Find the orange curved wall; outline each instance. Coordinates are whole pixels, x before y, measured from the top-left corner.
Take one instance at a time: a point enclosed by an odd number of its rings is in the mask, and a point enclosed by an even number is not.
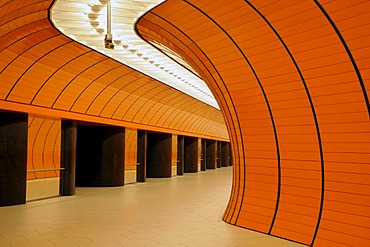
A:
[[[313,246],[370,246],[370,130],[368,93],[370,89],[370,1],[256,1],[168,0],[145,15],[137,22],[137,31],[145,40],[160,42],[175,51],[191,64],[207,83],[216,97],[226,121],[232,144],[234,171],[232,192],[229,203],[224,215],[224,222]]]
[[[62,34],[50,24],[48,13],[53,0],[16,0],[14,1],[1,1],[0,9],[0,109],[26,112],[32,114],[67,119],[73,119],[122,126],[134,129],[141,129],[182,134],[221,140],[228,140],[228,135],[222,115],[220,111],[147,76],[72,40]]]
[[[42,117],[34,116],[29,116],[28,125],[28,149],[27,170],[34,170],[47,169],[60,168],[60,156],[61,134],[61,121],[58,119],[51,119]],[[60,176],[59,175],[59,171],[44,171],[40,172],[27,172],[27,179],[29,180],[34,179],[56,177]]]
[[[136,170],[137,156],[137,130],[130,129],[126,129],[125,132],[125,170]]]

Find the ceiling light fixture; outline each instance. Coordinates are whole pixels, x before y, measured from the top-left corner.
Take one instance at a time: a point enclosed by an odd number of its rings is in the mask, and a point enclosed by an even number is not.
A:
[[[107,33],[104,40],[105,44],[105,48],[108,49],[114,49],[113,38],[111,30],[111,4],[110,0],[107,0]]]

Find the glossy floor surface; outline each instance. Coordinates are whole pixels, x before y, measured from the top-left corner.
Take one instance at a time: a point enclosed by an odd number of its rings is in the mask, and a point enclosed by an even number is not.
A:
[[[106,247],[127,246],[150,246],[154,247],[165,246],[259,246],[270,246],[283,247],[304,246],[298,244],[226,224],[221,219],[229,197],[231,183],[232,167],[214,170],[165,179],[150,179],[145,183],[127,185],[123,187],[103,188],[78,188],[75,196],[54,198],[40,201],[30,202],[24,205],[0,208],[0,246],[102,246]]]

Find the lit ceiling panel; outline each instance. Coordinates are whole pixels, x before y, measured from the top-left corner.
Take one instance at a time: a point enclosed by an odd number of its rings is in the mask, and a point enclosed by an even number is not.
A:
[[[111,26],[108,25],[107,15],[108,5],[106,0],[56,0],[51,11],[51,19],[55,26],[63,33],[76,41],[89,47],[139,71],[206,103],[218,109],[217,102],[204,81],[199,78],[193,68],[178,54],[166,47],[157,43],[153,45],[158,47],[165,52],[167,56],[163,54],[149,44],[143,41],[134,31],[135,23],[140,16],[162,2],[164,0],[110,0],[111,10]],[[111,28],[112,37],[114,49],[106,49],[104,40],[108,31],[108,26]],[[175,62],[171,59],[175,59],[178,63]]]

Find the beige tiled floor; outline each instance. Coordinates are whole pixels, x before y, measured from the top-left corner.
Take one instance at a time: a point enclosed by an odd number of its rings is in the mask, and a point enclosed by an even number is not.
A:
[[[83,247],[94,246],[110,247],[123,246],[146,246],[151,247],[168,246],[172,247],[181,246],[261,246],[292,247],[301,245],[255,232],[228,225],[221,220],[230,192],[232,167],[214,170],[167,179],[150,179],[145,183],[109,188],[78,188],[76,196],[55,198],[39,201],[31,202],[24,205],[0,208],[0,246],[35,246],[39,247],[48,246],[79,246]]]

